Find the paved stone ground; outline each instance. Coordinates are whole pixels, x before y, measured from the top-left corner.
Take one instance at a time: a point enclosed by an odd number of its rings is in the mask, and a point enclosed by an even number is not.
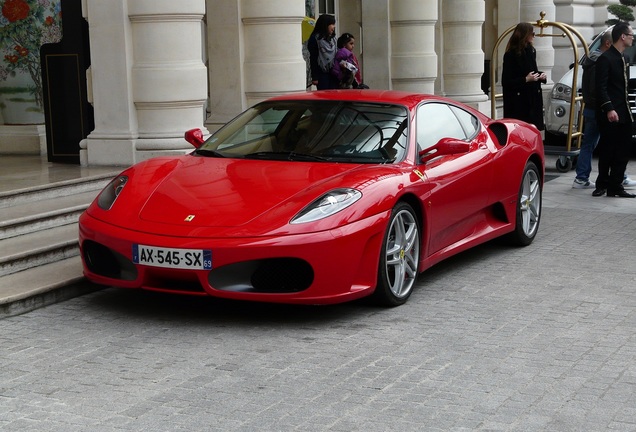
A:
[[[14,431],[333,431],[636,431],[636,203],[614,198],[590,198],[590,191],[570,191],[571,177],[547,183],[541,231],[532,246],[514,249],[493,242],[451,259],[421,274],[416,292],[405,306],[382,310],[361,302],[325,307],[302,307],[229,302],[108,289],[0,321],[0,429]],[[607,205],[603,211],[585,209],[587,205]]]

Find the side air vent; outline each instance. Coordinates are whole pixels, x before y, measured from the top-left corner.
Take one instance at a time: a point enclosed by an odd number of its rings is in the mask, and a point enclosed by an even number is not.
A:
[[[488,128],[498,144],[503,147],[507,145],[508,139],[508,129],[504,124],[495,122],[489,125]]]

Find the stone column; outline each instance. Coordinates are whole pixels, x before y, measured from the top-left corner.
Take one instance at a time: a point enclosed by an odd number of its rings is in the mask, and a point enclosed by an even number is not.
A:
[[[206,35],[207,47],[209,90],[209,101],[208,106],[209,116],[206,121],[207,128],[212,131],[217,129],[241,112],[246,106],[243,84],[243,42],[239,0],[232,0],[220,2],[216,0],[207,0],[207,30]]]
[[[495,41],[508,29],[517,25],[521,21],[519,5],[519,2],[508,2],[508,0],[497,0],[497,7],[495,11],[495,18],[494,22],[496,29]],[[505,52],[505,49],[512,33],[509,33],[501,42],[499,46],[496,59],[498,68],[497,73],[498,78],[497,81],[499,87],[501,84],[501,77],[503,61],[503,56]]]
[[[246,106],[250,106],[272,96],[306,90],[306,63],[302,56],[302,40],[301,25],[304,15],[304,2],[296,0],[278,0],[274,2],[264,2],[260,0],[241,0],[244,46],[244,59],[243,69]]]
[[[482,29],[485,18],[485,5],[484,0],[445,0],[442,4],[442,37],[444,49],[442,55],[443,94],[454,99],[470,104],[483,111],[488,108],[487,97],[481,88],[481,78],[484,71],[484,53],[482,49]]]
[[[203,50],[202,20],[205,14],[205,0],[129,0],[129,16],[132,27],[133,68],[131,73],[134,100],[138,122],[138,140],[136,146],[138,160],[168,153],[182,153],[193,148],[183,140],[184,131],[195,127],[203,128],[204,116],[204,105],[207,99],[207,70],[202,60]]]
[[[89,24],[89,32],[91,55],[91,66],[88,72],[88,89],[89,99],[94,108],[95,129],[80,144],[80,161],[82,165],[130,165],[134,159],[135,142],[137,137],[137,119],[132,95],[131,78],[132,61],[131,50],[132,31],[128,15],[128,7],[127,0],[87,0],[83,6],[83,12]]]
[[[207,98],[207,74],[202,59],[202,19],[205,13],[205,0],[108,0],[85,0],[90,32],[92,71],[91,81],[92,99],[95,110],[95,129],[82,144],[81,159],[83,165],[127,165],[158,155],[183,153],[191,148],[183,138],[184,130],[197,127],[203,128],[205,102]]]
[[[361,0],[362,43],[363,57],[363,75],[365,84],[369,85],[373,89],[391,89],[391,61],[389,57],[391,52],[390,44],[389,7],[389,0]],[[340,31],[347,31],[345,28]]]
[[[390,41],[391,83],[392,89],[434,94],[435,82],[437,75],[437,56],[435,52],[435,24],[438,18],[437,0],[399,0],[390,2]]]

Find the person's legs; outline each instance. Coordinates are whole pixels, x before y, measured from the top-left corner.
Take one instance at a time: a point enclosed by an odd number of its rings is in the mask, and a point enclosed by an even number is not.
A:
[[[611,158],[610,163],[610,168],[609,183],[607,187],[608,194],[625,190],[622,184],[624,181],[626,167],[629,160],[629,153],[631,142],[631,124],[626,124],[616,123],[615,128],[616,133],[613,141]]]
[[[316,86],[317,90],[323,90],[332,88],[331,85],[331,79],[329,74],[328,74],[322,73],[324,74],[319,75],[317,80],[318,82]]]
[[[592,154],[599,140],[600,133],[596,121],[594,109],[584,108],[584,131],[580,149],[576,164],[576,177],[573,183],[573,188],[594,188],[595,184],[588,179],[591,173]]]
[[[593,193],[593,196],[601,196],[605,194],[609,184],[609,179],[612,148],[612,143],[615,138],[612,135],[612,128],[609,122],[605,121],[600,121],[598,124],[600,133],[600,137],[598,145],[598,175],[595,182],[596,188]]]

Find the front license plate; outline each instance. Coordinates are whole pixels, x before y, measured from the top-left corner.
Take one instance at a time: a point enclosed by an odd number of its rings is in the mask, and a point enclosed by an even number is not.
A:
[[[157,247],[144,245],[134,244],[132,254],[134,264],[140,264],[157,267],[183,269],[208,270],[212,270],[212,250],[182,249]]]

